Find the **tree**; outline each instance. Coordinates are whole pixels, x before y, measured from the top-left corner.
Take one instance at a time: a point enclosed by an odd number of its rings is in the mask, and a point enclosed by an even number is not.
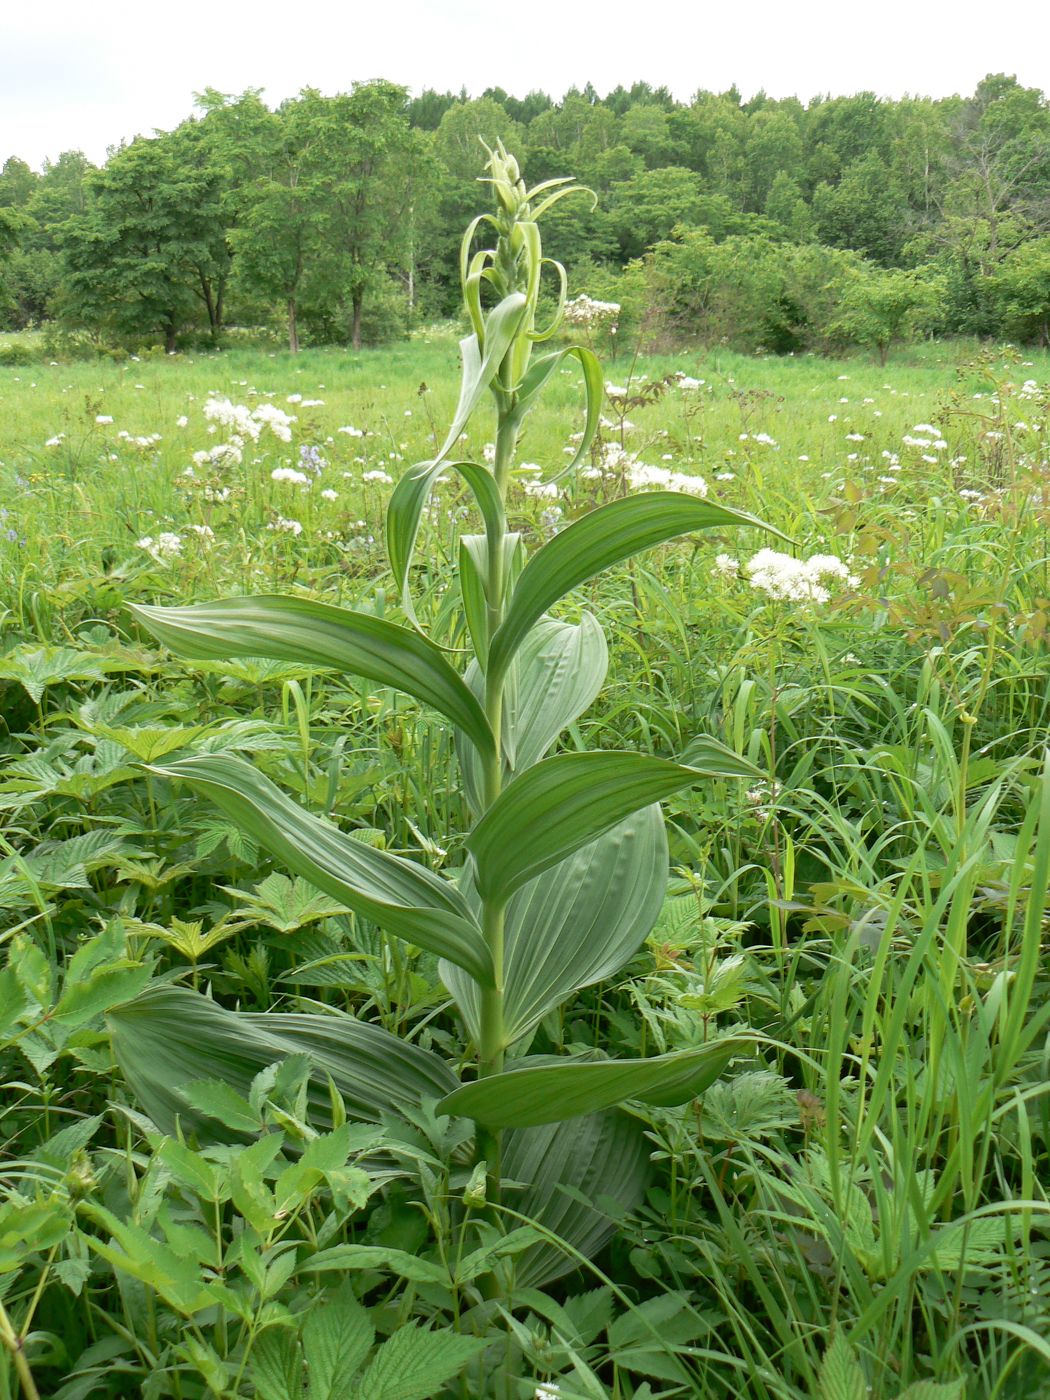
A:
[[[878,351],[880,364],[885,365],[892,345],[912,338],[919,330],[935,321],[944,306],[945,290],[944,281],[928,269],[884,269],[867,262],[850,269],[842,284],[840,301],[837,312],[827,329],[830,336],[858,345],[874,347]]]
[[[812,208],[820,240],[835,247],[852,249],[887,265],[898,260],[908,232],[909,218],[906,202],[883,158],[875,151],[871,152],[849,166],[838,184],[821,183],[813,193]]]
[[[815,221],[812,211],[804,198],[800,187],[796,180],[785,171],[781,171],[774,178],[766,200],[764,213],[780,228],[784,237],[795,243],[815,241]]]
[[[331,120],[325,127],[324,150],[329,166],[329,216],[326,231],[341,258],[341,281],[351,309],[351,339],[354,350],[362,344],[362,318],[365,299],[387,270],[415,258],[414,229],[415,206],[428,174],[425,142],[410,128],[406,114],[407,91],[402,87],[384,81],[356,84],[351,92],[332,99]]]
[[[612,189],[610,203],[610,215],[624,258],[637,257],[660,239],[666,239],[677,225],[695,227],[703,222],[704,200],[701,181],[695,173],[684,168],[671,166],[642,172]]]
[[[0,175],[0,208],[25,209],[32,197],[39,178],[27,163],[16,157],[11,157],[5,162]]]
[[[994,279],[994,289],[1001,326],[1006,333],[1024,341],[1050,345],[1050,236],[1026,242],[1006,257]]]
[[[241,194],[239,221],[231,236],[238,261],[238,279],[267,298],[279,302],[286,316],[289,350],[299,352],[299,315],[304,294],[337,296],[339,287],[334,256],[326,238],[331,214],[328,156],[332,111],[328,100],[309,88],[285,103],[262,124],[259,135],[263,171]]]
[[[112,155],[105,167],[87,178],[88,199],[86,213],[68,220],[62,235],[65,263],[62,309],[66,316],[82,324],[108,326],[122,337],[139,338],[161,334],[167,351],[174,351],[179,331],[194,320],[202,273],[214,266],[223,232],[217,217],[219,198],[214,175],[184,160],[184,142],[173,134],[148,139],[138,138]]]

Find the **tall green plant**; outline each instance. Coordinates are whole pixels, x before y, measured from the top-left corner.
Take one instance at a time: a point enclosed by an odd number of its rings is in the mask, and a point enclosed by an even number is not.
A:
[[[669,862],[660,800],[707,777],[753,777],[755,770],[713,739],[701,736],[678,761],[630,752],[565,752],[547,756],[558,737],[595,699],[604,681],[608,659],[603,633],[588,613],[572,625],[547,613],[577,586],[644,549],[699,529],[762,525],[750,515],[676,493],[656,492],[614,501],[577,519],[527,559],[520,535],[508,529],[506,496],[522,423],[554,373],[571,356],[583,371],[586,425],[574,463],[587,451],[598,425],[603,379],[594,353],[579,346],[544,348],[560,328],[567,281],[562,266],[543,257],[538,220],[558,201],[580,190],[570,180],[553,180],[527,191],[515,160],[499,146],[488,162],[497,210],[474,219],[463,238],[460,274],[472,331],[462,342],[462,386],[454,419],[438,455],[409,469],[392,494],[387,521],[388,553],[411,627],[299,597],[237,598],[180,608],[137,607],[134,611],[158,639],[183,656],[289,658],[348,671],[410,694],[454,726],[464,792],[474,818],[458,880],[355,840],[294,803],[248,763],[230,755],[200,755],[150,770],[207,796],[284,865],[392,935],[440,956],[441,974],[460,1011],[477,1063],[461,1082],[439,1058],[355,1020],[338,1046],[341,1022],[331,1017],[243,1017],[241,1041],[228,1011],[202,1009],[189,992],[154,991],[113,1017],[117,1052],[146,1107],[169,1123],[178,1115],[179,1081],[199,1079],[210,1036],[222,1041],[214,1062],[229,1079],[241,1082],[282,1048],[305,1050],[340,1084],[353,1080],[357,1056],[377,1114],[385,1091],[375,1063],[385,1064],[389,1107],[396,1112],[415,1096],[440,1094],[438,1111],[475,1120],[477,1160],[487,1168],[487,1199],[499,1203],[504,1172],[544,1183],[527,1201],[541,1215],[563,1180],[598,1187],[597,1162],[640,1178],[645,1158],[637,1123],[620,1113],[597,1117],[628,1099],[675,1105],[701,1092],[743,1046],[740,1036],[657,1058],[626,1060],[517,1055],[509,1070],[504,1056],[580,989],[615,973],[635,952],[658,918]],[[442,472],[457,472],[474,495],[485,529],[460,540],[459,583],[474,658],[462,675],[417,622],[410,591],[411,564],[426,501]],[[496,441],[493,465],[451,459],[462,432],[487,395],[496,405]],[[549,266],[558,280],[558,307],[547,325],[537,325],[542,273]],[[589,1249],[602,1237],[585,1212],[557,1227]],[[480,231],[492,234],[489,246],[473,250]]]

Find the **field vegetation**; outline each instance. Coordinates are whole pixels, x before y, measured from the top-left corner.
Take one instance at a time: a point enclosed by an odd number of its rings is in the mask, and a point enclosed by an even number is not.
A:
[[[504,194],[488,260],[466,260],[468,342],[458,379],[455,325],[436,323],[385,349],[249,347],[70,359],[40,333],[0,373],[0,1020],[4,1151],[0,1169],[0,1394],[56,1396],[591,1400],[746,1396],[761,1400],[939,1400],[1050,1395],[1050,1041],[1048,1037],[1050,358],[1041,350],[941,339],[881,354],[746,356],[721,343],[658,353],[641,290],[617,323],[597,300],[703,245],[693,233],[563,307],[529,282],[535,209],[500,156]],[[553,772],[548,808],[521,787]],[[494,683],[517,623],[520,658]],[[540,220],[558,234],[567,199]],[[528,337],[565,313],[549,343]]]

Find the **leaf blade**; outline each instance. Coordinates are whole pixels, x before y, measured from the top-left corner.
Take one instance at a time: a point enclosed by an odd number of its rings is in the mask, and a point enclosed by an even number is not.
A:
[[[639,753],[616,751],[566,753],[547,758],[521,773],[506,787],[466,838],[466,846],[474,858],[477,888],[484,899],[508,899],[515,890],[633,814],[699,779],[712,776],[761,777],[757,769],[710,738],[703,764],[687,765]]]
[[[466,732],[484,753],[494,751],[494,739],[480,704],[438,647],[415,631],[365,613],[307,599],[282,595],[262,595],[227,599],[180,607],[157,607],[135,604],[130,608],[154,636],[177,654],[194,659],[221,660],[236,657],[263,657],[337,668],[400,690],[429,705]]]
[[[560,598],[605,569],[643,550],[700,529],[740,525],[772,531],[772,527],[747,513],[673,492],[649,492],[608,503],[584,515],[554,536],[528,561],[515,588],[503,623],[491,643],[490,666],[496,674],[502,674],[533,624]]]
[[[229,755],[204,755],[149,769],[164,777],[180,779],[205,795],[271,854],[327,894],[405,940],[443,956],[488,984],[493,979],[491,958],[479,928],[455,887],[420,865],[359,842],[299,806],[248,763]]]
[[[646,1059],[585,1062],[565,1060],[540,1064],[532,1063],[465,1084],[439,1102],[438,1112],[469,1117],[494,1128],[530,1127],[596,1112],[634,1098],[663,1107],[689,1101],[703,1091],[750,1041],[746,1036],[732,1036],[692,1049]]]

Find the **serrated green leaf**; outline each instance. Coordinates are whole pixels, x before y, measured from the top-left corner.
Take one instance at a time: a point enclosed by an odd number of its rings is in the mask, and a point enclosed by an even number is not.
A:
[[[180,1092],[188,1104],[206,1116],[213,1119],[238,1132],[253,1133],[261,1130],[262,1120],[247,1100],[222,1081],[214,1080],[196,1082],[183,1085]]]
[[[925,1380],[914,1382],[901,1392],[897,1400],[965,1400],[965,1381],[961,1379],[947,1382],[936,1382]]]
[[[0,1040],[5,1039],[12,1034],[21,1019],[33,1004],[26,990],[21,983],[14,969],[6,966],[0,973]]]
[[[83,1207],[86,1214],[108,1232],[121,1248],[115,1248],[87,1232],[82,1235],[87,1244],[113,1267],[130,1274],[152,1288],[181,1315],[189,1317],[220,1301],[222,1290],[215,1285],[205,1282],[195,1260],[183,1257],[151,1236],[137,1225],[124,1221],[94,1202]]]
[[[137,996],[148,985],[152,974],[149,967],[129,964],[122,959],[120,964],[96,969],[84,980],[65,987],[51,1017],[53,1021],[70,1028],[84,1025],[114,1006]]]
[[[219,1174],[214,1165],[185,1145],[168,1137],[159,1146],[156,1155],[169,1171],[176,1182],[190,1189],[206,1201],[213,1202],[219,1200],[221,1195]]]
[[[403,1326],[379,1348],[359,1382],[355,1400],[428,1400],[488,1344],[485,1339],[469,1337],[443,1330],[426,1331],[415,1321]]]
[[[852,1350],[841,1331],[835,1334],[824,1355],[819,1374],[819,1400],[867,1400],[868,1391],[864,1374]]]
[[[308,1370],[308,1400],[356,1400],[356,1374],[374,1340],[375,1332],[366,1310],[358,1301],[348,1283],[324,1298],[321,1304],[310,1311],[302,1327],[302,1339]]]
[[[251,1353],[250,1375],[257,1400],[303,1400],[303,1364],[296,1336],[290,1328],[274,1326],[265,1330],[256,1340]]]

